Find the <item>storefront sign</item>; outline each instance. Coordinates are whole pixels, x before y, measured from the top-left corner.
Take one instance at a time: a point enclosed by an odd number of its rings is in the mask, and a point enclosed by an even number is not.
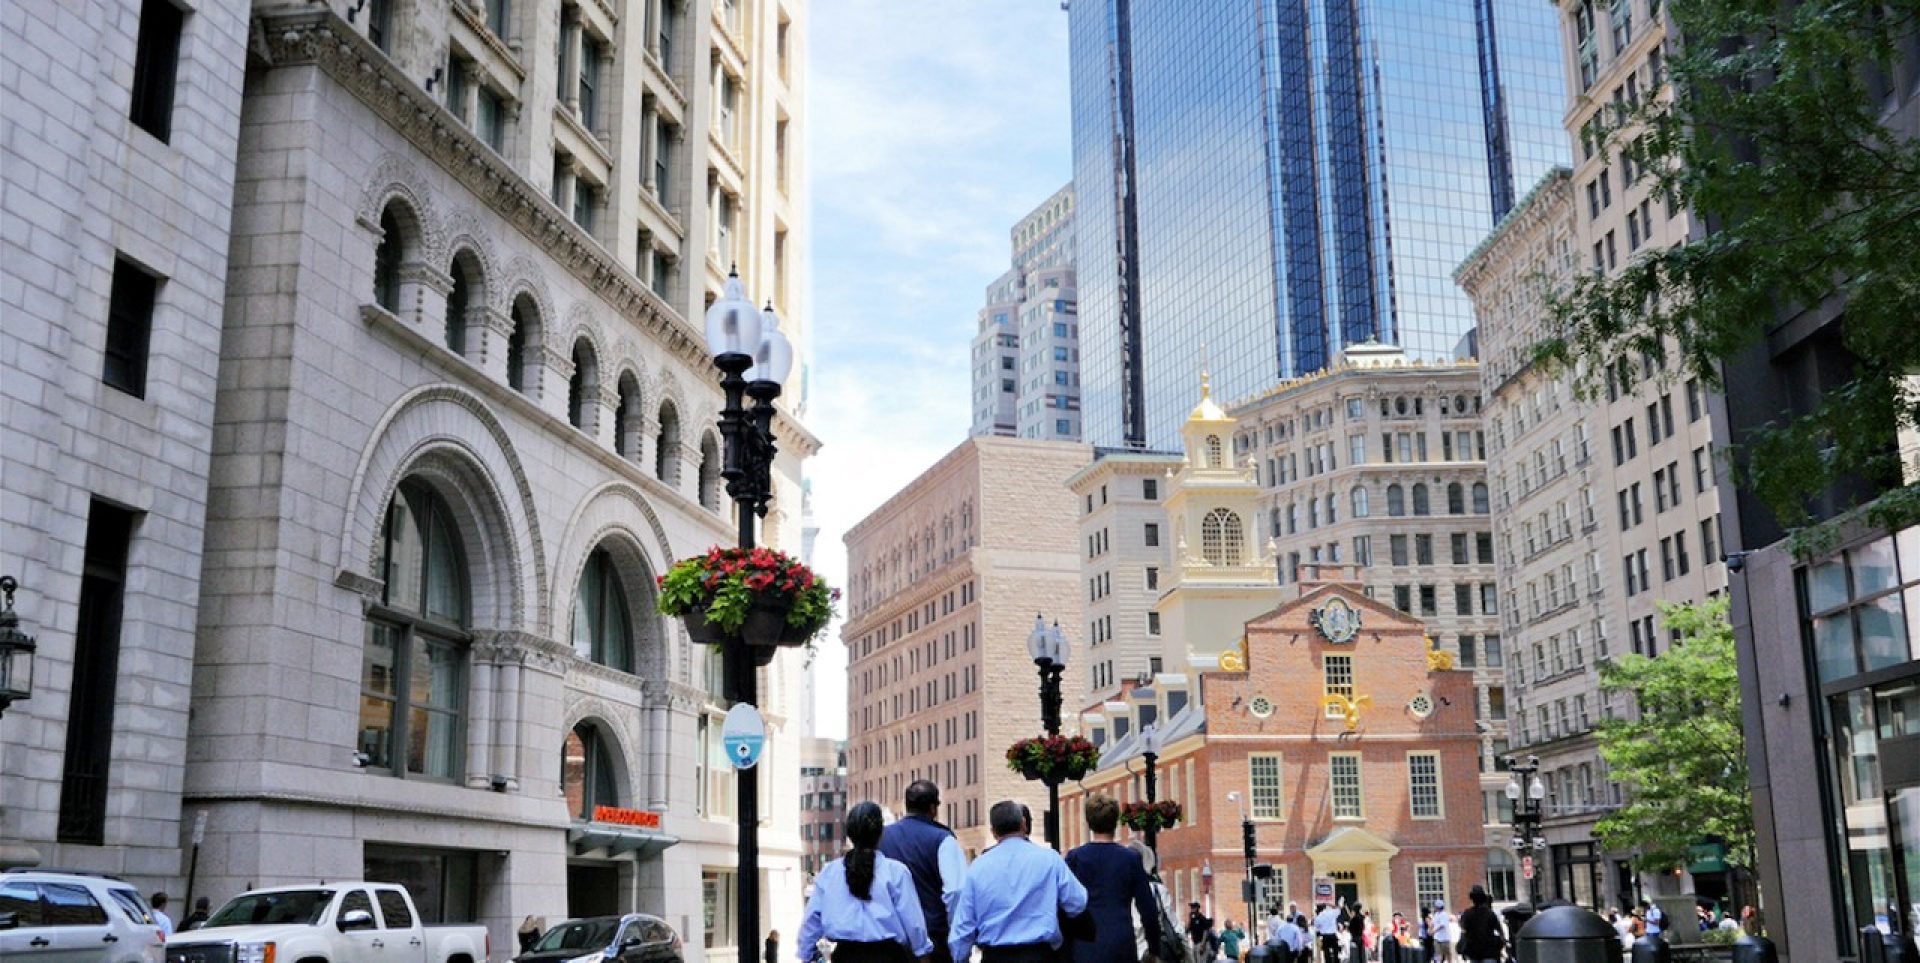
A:
[[[638,810],[612,806],[598,805],[593,810],[593,821],[629,826],[645,829],[658,830],[661,825],[661,815],[656,812]]]
[[[1318,876],[1313,879],[1313,896],[1315,903],[1332,903],[1335,897],[1335,881],[1332,877]]]

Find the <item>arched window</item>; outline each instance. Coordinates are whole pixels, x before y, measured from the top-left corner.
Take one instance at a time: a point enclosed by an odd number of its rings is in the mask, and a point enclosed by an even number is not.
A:
[[[595,427],[594,410],[598,405],[599,383],[596,354],[590,342],[584,337],[577,340],[572,351],[573,370],[568,387],[568,419],[571,426],[591,433]]]
[[[1398,484],[1390,484],[1387,490],[1387,503],[1388,515],[1394,517],[1404,516],[1406,513],[1403,488]]]
[[[1241,565],[1244,555],[1244,534],[1241,520],[1238,515],[1225,508],[1212,509],[1202,520],[1202,556],[1210,565]]]
[[[655,454],[655,477],[670,486],[677,486],[679,482],[679,420],[676,408],[671,401],[663,401],[659,410]]]
[[[1204,467],[1213,468],[1222,467],[1224,463],[1223,448],[1221,438],[1217,435],[1208,435],[1205,440],[1206,463]]]
[[[1417,516],[1430,515],[1430,501],[1427,485],[1417,482],[1412,488],[1412,500],[1413,514]]]
[[[1352,505],[1351,518],[1364,518],[1369,517],[1370,513],[1368,490],[1361,486],[1355,486],[1351,491],[1351,501]]]
[[[468,579],[462,545],[446,502],[428,486],[411,481],[401,484],[385,514],[378,563],[384,582],[380,603],[370,610],[364,650],[357,750],[365,755],[367,767],[408,775],[451,780],[460,776],[466,667],[468,656]]]
[[[583,820],[592,820],[596,806],[619,807],[621,803],[614,755],[596,726],[584,722],[568,733],[562,746],[560,781],[570,815]]]
[[[698,475],[698,496],[700,504],[709,510],[716,511],[720,510],[721,480],[721,458],[718,445],[713,435],[709,433],[702,437]]]
[[[1487,888],[1490,896],[1497,901],[1510,901],[1516,899],[1515,866],[1512,854],[1501,848],[1490,848],[1487,857]]]
[[[1450,514],[1457,515],[1465,513],[1464,491],[1463,486],[1456,482],[1447,485],[1447,509]]]
[[[1471,495],[1474,514],[1486,514],[1490,511],[1487,485],[1477,482],[1472,486]]]
[[[400,312],[400,271],[407,254],[407,240],[403,229],[401,207],[398,202],[391,202],[382,212],[379,222],[382,234],[376,248],[374,262],[374,294],[377,305],[396,315]]]
[[[512,327],[508,337],[506,352],[506,375],[509,386],[522,393],[531,394],[537,392],[539,359],[537,349],[529,359],[529,348],[537,348],[541,336],[539,314],[531,296],[524,293],[515,298],[510,311]]]
[[[447,297],[445,323],[445,344],[452,352],[464,356],[468,340],[469,315],[474,304],[483,299],[481,273],[477,259],[471,251],[462,250],[454,259],[451,266],[452,287]]]
[[[590,555],[579,582],[573,619],[572,640],[575,653],[581,658],[625,672],[634,671],[634,646],[624,587],[611,557],[605,548],[596,548]]]
[[[629,460],[637,459],[640,455],[642,435],[641,428],[641,397],[637,379],[632,372],[625,372],[620,378],[617,385],[617,398],[614,414],[614,434],[616,450],[620,455]]]

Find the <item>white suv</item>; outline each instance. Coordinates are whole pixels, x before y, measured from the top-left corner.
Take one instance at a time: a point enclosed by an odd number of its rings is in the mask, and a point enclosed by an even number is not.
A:
[[[24,869],[0,871],[0,959],[34,963],[156,963],[163,959],[163,936],[147,902],[131,884],[108,875]]]

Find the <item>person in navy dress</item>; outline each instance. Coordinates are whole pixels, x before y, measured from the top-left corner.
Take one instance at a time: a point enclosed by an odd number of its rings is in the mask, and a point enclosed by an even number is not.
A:
[[[1085,818],[1092,841],[1067,853],[1066,864],[1088,893],[1088,912],[1093,916],[1095,937],[1092,941],[1075,941],[1071,944],[1075,963],[1137,963],[1133,921],[1136,911],[1145,929],[1148,948],[1160,945],[1160,914],[1153,898],[1150,879],[1136,852],[1113,841],[1119,818],[1119,805],[1109,795],[1093,794],[1085,801]]]

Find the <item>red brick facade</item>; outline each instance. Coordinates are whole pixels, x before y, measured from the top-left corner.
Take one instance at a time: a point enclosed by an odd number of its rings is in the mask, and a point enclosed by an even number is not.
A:
[[[1354,893],[1383,920],[1393,911],[1415,913],[1417,873],[1426,877],[1418,893],[1458,903],[1484,873],[1485,857],[1472,672],[1430,669],[1425,628],[1417,619],[1365,597],[1354,584],[1305,584],[1303,597],[1247,623],[1245,671],[1206,670],[1196,680],[1205,711],[1205,730],[1182,738],[1181,715],[1165,716],[1168,680],[1157,686],[1162,729],[1174,738],[1159,757],[1159,797],[1179,800],[1187,811],[1182,825],[1159,835],[1167,882],[1181,901],[1207,900],[1206,867],[1212,869],[1211,904],[1216,919],[1243,919],[1242,804],[1255,818],[1258,859],[1279,869],[1270,898],[1311,906],[1313,877],[1349,874]],[[1111,792],[1124,799],[1144,799],[1143,759],[1115,761],[1073,790],[1063,823],[1073,828],[1070,842],[1086,838],[1078,799],[1086,789]],[[1351,659],[1353,692],[1366,700],[1352,732],[1339,711],[1325,708],[1327,656]],[[1337,596],[1359,614],[1360,629],[1351,641],[1336,645],[1311,624],[1309,615]],[[1357,815],[1334,815],[1334,756],[1357,758],[1358,789],[1340,801],[1360,803]],[[1420,755],[1423,808],[1432,812],[1413,815],[1414,755]],[[1250,759],[1263,759],[1259,791],[1250,777]],[[1428,781],[1427,762],[1438,764]]]

